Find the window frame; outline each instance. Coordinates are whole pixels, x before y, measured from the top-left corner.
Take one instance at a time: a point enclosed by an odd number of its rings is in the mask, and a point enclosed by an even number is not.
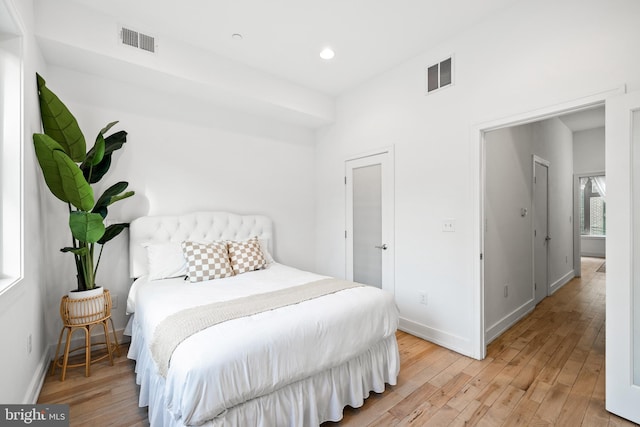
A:
[[[0,297],[21,282],[24,276],[24,101],[24,27],[12,0],[0,0],[0,12],[6,17],[0,23],[0,89],[3,94],[0,107],[0,254]]]
[[[581,181],[585,179],[596,177],[602,177],[606,179],[606,172],[593,172],[591,173],[581,173],[576,176],[577,180],[578,206],[577,205],[578,221],[578,232],[580,237],[584,239],[606,239],[606,193],[604,196],[604,210],[603,214],[604,226],[604,234],[591,234],[591,222],[590,220],[589,234],[583,234],[584,226],[584,199],[581,188]]]

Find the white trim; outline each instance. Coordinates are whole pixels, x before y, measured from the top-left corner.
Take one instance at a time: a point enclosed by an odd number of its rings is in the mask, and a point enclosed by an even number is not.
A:
[[[454,351],[469,357],[475,358],[475,355],[468,351],[472,348],[468,339],[446,332],[400,317],[400,320],[398,329],[405,332]]]
[[[51,359],[50,351],[44,351],[38,363],[34,374],[28,387],[22,402],[24,404],[36,404],[44,383],[44,382],[49,371],[49,363]]]
[[[598,235],[580,235],[581,240],[582,239],[589,240],[606,240],[606,236]]]
[[[606,256],[607,255],[600,252],[582,252],[582,256],[584,257],[595,258],[600,258],[605,259]]]
[[[596,170],[598,171],[575,173],[573,175],[574,207],[573,221],[574,245],[574,268],[576,277],[581,277],[581,257],[603,257],[604,253],[584,252],[582,250],[582,239],[589,240],[597,240],[606,239],[606,236],[599,236],[581,235],[580,230],[579,211],[580,213],[579,186],[579,182],[580,178],[592,176],[606,176],[606,171],[602,170]]]
[[[608,237],[606,241],[607,266],[606,314],[605,373],[606,393],[605,406],[607,410],[636,423],[640,423],[640,387],[634,384],[633,357],[634,349],[634,314],[634,286],[640,278],[640,272],[636,261],[640,244],[638,237],[640,225],[636,217],[640,208],[640,171],[637,165],[640,157],[639,142],[633,132],[637,123],[633,122],[633,111],[640,109],[640,90],[626,95],[608,99],[606,105],[606,166],[608,186],[607,192],[608,216]]]
[[[525,316],[535,309],[534,299],[531,299],[510,313],[488,328],[486,334],[487,345],[508,329]]]
[[[472,261],[472,276],[476,285],[473,294],[472,319],[475,319],[475,337],[473,341],[474,350],[473,357],[483,359],[486,355],[486,341],[484,323],[484,281],[483,260],[479,255],[484,253],[484,241],[483,236],[484,220],[485,157],[485,133],[489,131],[547,119],[566,113],[579,111],[603,104],[607,98],[617,94],[623,94],[627,91],[624,84],[619,86],[594,93],[590,95],[565,102],[473,125],[470,127],[471,161],[471,187],[478,190],[472,192],[473,214],[476,225],[473,237],[475,243],[469,246],[469,257]]]
[[[549,291],[548,295],[550,296],[572,280],[572,279],[577,276],[575,275],[575,271],[572,269],[559,279],[555,282],[549,286]]]
[[[353,272],[350,263],[353,251],[353,220],[348,213],[352,210],[352,203],[351,170],[349,164],[353,162],[367,164],[367,159],[377,156],[382,156],[382,187],[383,197],[387,202],[386,206],[383,202],[382,211],[382,222],[388,226],[383,226],[383,243],[387,245],[383,259],[382,278],[382,288],[395,294],[395,218],[395,168],[394,145],[376,150],[371,150],[349,158],[344,161],[345,193],[345,276],[348,280],[353,280]]]
[[[4,207],[0,216],[1,238],[0,260],[0,295],[19,284],[24,276],[24,156],[25,136],[24,107],[24,40],[25,28],[17,8],[12,0],[3,0],[4,8],[0,7],[8,12],[9,19],[15,28],[7,29],[7,33],[16,36],[3,39],[2,43],[13,43],[17,45],[7,49],[7,62],[13,66],[7,67],[15,79],[11,80],[12,85],[17,82],[16,92],[11,95],[11,101],[19,104],[15,110],[17,118],[13,117],[5,123],[5,132],[9,129],[9,143],[1,147],[0,162],[0,169],[3,175],[0,179],[0,196]],[[10,202],[5,204],[5,197]],[[11,247],[11,251],[6,250]]]
[[[390,145],[388,146],[382,147],[378,149],[373,149],[362,152],[349,156],[345,160],[345,162],[350,161],[356,160],[381,154],[389,153],[393,156],[394,149],[394,145]]]

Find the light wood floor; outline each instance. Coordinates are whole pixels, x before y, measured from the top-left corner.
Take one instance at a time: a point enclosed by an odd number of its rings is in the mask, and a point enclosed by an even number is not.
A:
[[[509,426],[531,425],[584,426],[621,426],[634,424],[606,412],[604,406],[604,338],[605,274],[595,272],[603,260],[583,259],[582,279],[575,279],[538,305],[536,309],[490,345],[486,360],[477,361],[401,332],[397,334],[401,358],[401,372],[396,386],[388,386],[384,394],[373,394],[360,409],[346,408],[342,423],[324,423],[323,427],[340,426],[406,426],[448,425]],[[57,377],[47,377],[38,403],[66,403],[70,405],[71,426],[93,425],[148,426],[146,410],[137,407],[138,389],[134,382],[133,363],[123,356],[117,359],[114,368],[104,361],[92,366],[92,377],[84,378],[82,368],[68,370],[66,382],[59,382]]]

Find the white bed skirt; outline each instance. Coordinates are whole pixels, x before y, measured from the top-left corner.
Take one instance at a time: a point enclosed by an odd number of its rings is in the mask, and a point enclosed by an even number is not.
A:
[[[361,406],[372,391],[379,393],[385,392],[385,384],[395,385],[400,367],[400,361],[396,337],[392,335],[380,341],[364,353],[339,366],[286,386],[274,392],[249,401],[229,409],[222,415],[202,425],[211,426],[317,426],[325,421],[338,421],[342,419],[343,409],[347,405],[356,408]],[[152,427],[171,427],[184,426],[181,420],[177,420],[167,411],[164,395],[165,379],[160,376],[137,323],[132,321],[132,339],[128,354],[128,358],[136,360],[136,381],[140,388],[139,407],[148,406],[149,422]]]

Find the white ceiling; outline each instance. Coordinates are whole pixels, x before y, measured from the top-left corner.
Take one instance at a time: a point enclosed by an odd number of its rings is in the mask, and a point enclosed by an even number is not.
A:
[[[176,38],[270,74],[329,95],[336,95],[406,60],[467,29],[519,0],[325,0],[321,1],[301,0],[139,0],[74,0],[74,2],[114,17],[123,24],[157,37],[160,50],[163,37]],[[337,53],[330,63],[319,58],[319,51],[326,46],[331,46]],[[243,40],[231,39],[234,33],[243,34]]]

